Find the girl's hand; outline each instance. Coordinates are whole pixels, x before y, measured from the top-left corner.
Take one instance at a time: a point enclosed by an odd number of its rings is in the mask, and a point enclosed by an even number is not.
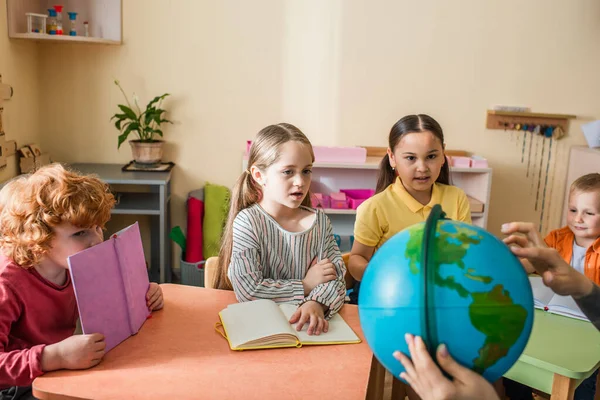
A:
[[[163,297],[162,289],[160,287],[157,283],[151,282],[146,295],[147,305],[149,310],[152,311],[158,310],[162,308],[164,304]]]
[[[308,335],[317,335],[328,331],[328,322],[324,317],[324,310],[325,306],[315,301],[307,301],[298,308],[291,317],[289,321],[292,325],[296,323],[296,330],[301,331],[304,325],[308,323],[308,327],[307,331]]]
[[[307,272],[305,277],[302,281],[305,296],[307,296],[314,288],[320,284],[328,282],[337,278],[337,273],[334,265],[330,261],[329,259],[323,259],[310,267]]]

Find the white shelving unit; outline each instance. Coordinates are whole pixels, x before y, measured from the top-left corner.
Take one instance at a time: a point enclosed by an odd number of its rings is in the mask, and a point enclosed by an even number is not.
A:
[[[380,157],[368,157],[365,163],[358,164],[354,163],[314,163],[313,168],[311,191],[327,194],[337,192],[341,189],[375,189]],[[492,177],[492,168],[457,168],[451,167],[451,183],[464,190],[467,195],[483,203],[483,212],[475,212],[471,214],[473,224],[485,229],[487,226]],[[343,210],[335,209],[325,209],[332,223],[335,233],[343,237],[348,237],[353,234],[356,210],[347,209]],[[349,241],[342,239],[342,251],[349,251]],[[247,160],[242,158],[242,171],[247,168]]]
[[[41,0],[7,0],[8,37],[13,39],[26,40],[31,40],[39,42],[76,43],[82,43],[112,45],[120,45],[122,41],[122,0],[63,0],[59,1]],[[63,5],[62,17],[64,35],[51,35],[43,33],[35,33],[27,32],[27,24],[26,13],[30,12],[48,15],[48,9],[55,5]],[[70,24],[67,12],[77,12],[77,36],[69,36]],[[84,21],[89,21],[89,37],[84,36]]]

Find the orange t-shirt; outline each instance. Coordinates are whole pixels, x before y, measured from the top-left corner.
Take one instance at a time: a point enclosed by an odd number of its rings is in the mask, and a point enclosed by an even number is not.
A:
[[[573,233],[568,227],[564,227],[551,232],[546,236],[545,241],[548,246],[556,249],[566,262],[570,264],[573,253],[573,243],[575,238]],[[584,262],[584,275],[600,286],[600,238],[597,238],[589,248],[587,249]]]

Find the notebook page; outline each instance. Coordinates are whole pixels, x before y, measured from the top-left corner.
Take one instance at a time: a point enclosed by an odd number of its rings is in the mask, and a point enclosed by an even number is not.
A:
[[[551,301],[549,302],[548,306],[550,311],[556,314],[568,316],[589,321],[589,320],[582,312],[574,300],[571,296],[561,296],[555,294]]]
[[[230,342],[232,348],[238,348],[246,343],[275,335],[288,334],[286,335],[296,335],[285,318],[282,314],[277,304],[270,300],[256,300],[254,301],[238,303],[230,305],[220,312],[220,316]],[[290,343],[294,343],[296,339],[290,336]]]
[[[327,333],[322,333],[318,336],[314,335],[308,335],[306,332],[309,326],[305,324],[300,332],[296,331],[295,326],[291,326],[293,330],[297,335],[301,343],[305,344],[318,343],[343,343],[360,342],[359,338],[339,314],[335,314],[329,321],[329,328]],[[286,317],[288,321],[297,308],[297,305],[284,303],[285,304],[279,304],[280,309]]]
[[[542,308],[548,304],[552,300],[554,293],[551,289],[544,285],[541,277],[537,276],[530,276],[529,279],[532,289],[534,299],[535,307]]]

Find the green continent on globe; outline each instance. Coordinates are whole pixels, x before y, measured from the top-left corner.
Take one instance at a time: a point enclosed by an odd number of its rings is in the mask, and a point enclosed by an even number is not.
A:
[[[463,260],[470,246],[474,244],[479,244],[483,238],[476,230],[465,225],[466,226],[454,226],[455,232],[450,232],[443,230],[438,230],[436,233],[433,256],[431,263],[435,270],[434,277],[435,284],[452,290],[456,291],[458,295],[464,298],[469,297],[469,291],[462,285],[455,281],[455,277],[449,276],[444,278],[440,273],[440,267],[444,264],[449,265],[454,264],[462,269],[466,268]],[[409,229],[409,239],[406,246],[405,255],[409,260],[409,266],[411,273],[416,274],[420,271],[417,267],[420,263],[422,255],[422,242],[424,230],[424,225],[415,225]],[[471,275],[467,275],[470,279],[481,280],[492,280],[488,277],[480,277]]]
[[[444,277],[439,273],[441,265],[455,265],[466,271],[464,277],[487,284],[491,283],[493,279],[489,276],[475,275],[472,268],[466,269],[464,258],[470,246],[479,244],[484,238],[476,230],[466,226],[454,226],[456,232],[448,232],[444,230],[437,230],[435,239],[433,257],[431,264],[435,270],[434,277],[434,283],[438,286],[453,290],[460,296],[464,298],[471,296],[473,300],[469,307],[469,317],[473,327],[484,334],[486,338],[474,361],[474,370],[481,374],[500,359],[505,356],[521,335],[527,316],[527,312],[523,306],[514,303],[508,291],[504,290],[502,285],[498,284],[491,290],[487,292],[477,292],[471,293],[452,276]],[[424,225],[415,225],[409,228],[409,237],[404,256],[408,258],[410,271],[414,274],[418,273],[422,255],[422,244],[424,229]]]
[[[474,370],[480,374],[507,354],[509,350],[517,341],[523,330],[527,316],[527,312],[523,306],[514,303],[508,291],[504,290],[502,285],[498,284],[491,291],[471,293],[473,300],[469,307],[469,315],[472,325],[486,336],[484,343],[478,352],[479,356],[474,359]]]

